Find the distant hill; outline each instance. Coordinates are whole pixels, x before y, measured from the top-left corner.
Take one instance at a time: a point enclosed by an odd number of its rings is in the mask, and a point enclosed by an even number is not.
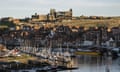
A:
[[[115,27],[116,27],[120,26],[120,18],[114,18],[110,19],[100,19],[102,20],[98,19],[79,19],[67,21],[60,22],[56,24],[55,25],[62,25],[75,26],[87,27],[87,28],[91,27],[95,27],[98,26],[96,27],[101,26],[105,26],[110,28]],[[53,25],[53,26],[54,26],[54,25]]]

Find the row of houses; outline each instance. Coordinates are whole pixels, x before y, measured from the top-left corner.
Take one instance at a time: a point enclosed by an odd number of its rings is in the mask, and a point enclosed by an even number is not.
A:
[[[17,29],[11,30],[13,29],[6,31],[0,31],[1,40],[4,39],[8,40],[7,41],[7,42],[11,42],[13,37],[13,41],[14,43],[14,39],[21,38],[32,39],[36,39],[34,40],[38,41],[42,39],[45,40],[47,38],[52,38],[52,40],[66,40],[63,42],[73,42],[73,43],[77,42],[82,43],[84,41],[89,41],[84,43],[89,43],[87,42],[92,41],[94,44],[99,45],[106,45],[105,43],[110,40],[111,41],[113,41],[116,45],[113,46],[120,46],[119,44],[120,40],[120,27],[114,27],[110,29],[106,27],[90,27],[90,28],[86,30],[86,28],[84,27],[79,27],[71,26],[73,27],[61,25],[60,26],[50,27],[48,28],[44,27],[44,26],[37,29],[32,28],[34,27],[26,26],[24,25],[22,29],[16,30]],[[2,32],[7,32],[5,33]],[[11,41],[8,41],[9,40]]]

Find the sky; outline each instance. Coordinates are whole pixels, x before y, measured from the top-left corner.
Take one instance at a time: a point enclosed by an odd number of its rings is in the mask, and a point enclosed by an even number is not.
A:
[[[80,15],[90,16],[94,15],[95,16],[120,16],[120,0],[0,0],[0,18],[3,17],[11,17],[20,18],[29,17],[35,13],[42,14],[47,14],[52,7],[53,10],[53,8],[57,10],[55,11],[65,11],[70,9],[71,7],[73,10],[73,15],[76,16],[82,16]]]

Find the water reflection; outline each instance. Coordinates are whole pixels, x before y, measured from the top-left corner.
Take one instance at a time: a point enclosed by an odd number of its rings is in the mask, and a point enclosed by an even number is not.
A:
[[[73,59],[75,67],[76,66],[78,66],[78,69],[76,70],[60,71],[61,72],[120,72],[120,62],[119,64],[120,58],[114,59],[111,58],[113,57],[107,57],[101,56],[103,57],[99,56],[95,56],[81,55],[82,56],[77,56],[77,57]]]

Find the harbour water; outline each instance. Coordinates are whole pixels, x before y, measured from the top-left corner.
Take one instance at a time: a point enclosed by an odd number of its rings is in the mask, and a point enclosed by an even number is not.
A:
[[[72,70],[68,70],[56,71],[59,72],[120,72],[120,63],[119,60],[120,62],[120,57],[119,57],[115,59],[114,59],[110,56],[111,57],[107,56],[109,57],[101,56],[103,57],[99,56],[96,56],[84,55],[80,55],[76,57],[71,59],[72,61],[71,60],[71,65],[74,67],[79,67],[76,69]],[[27,70],[27,72],[36,72],[36,68],[31,69],[33,70]],[[24,70],[17,70],[17,72],[22,72],[26,70]],[[51,72],[53,71],[49,71],[47,72]],[[15,72],[14,70],[13,72]]]
[[[84,55],[78,56],[77,55],[76,59],[73,60],[77,62],[78,63],[76,63],[78,67],[78,69],[74,70],[60,71],[58,72],[120,72],[120,63],[119,60],[120,62],[120,57],[119,57],[115,59],[114,59],[111,57],[107,57],[93,56],[87,56],[89,55],[85,56],[86,55],[83,56]]]

